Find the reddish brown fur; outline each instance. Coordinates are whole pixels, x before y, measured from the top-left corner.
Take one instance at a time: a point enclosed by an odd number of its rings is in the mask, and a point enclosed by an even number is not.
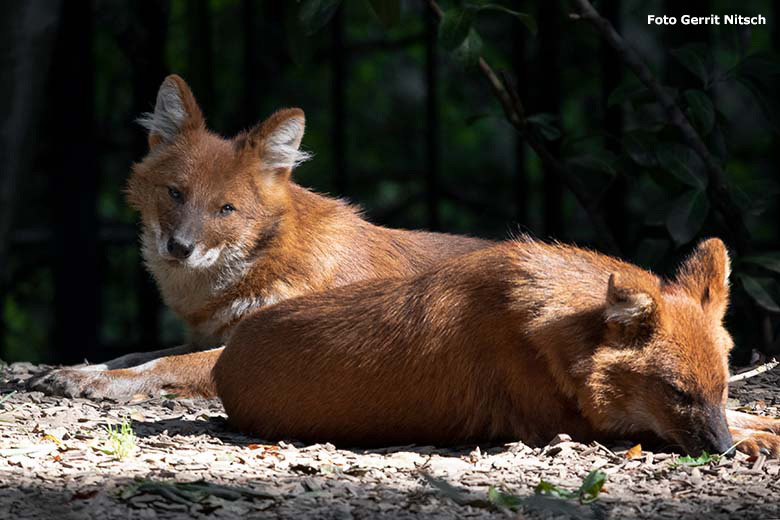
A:
[[[441,260],[489,246],[491,242],[463,236],[382,228],[364,220],[357,209],[342,201],[314,193],[290,181],[292,160],[284,155],[296,153],[303,133],[304,115],[299,108],[280,110],[251,130],[229,140],[209,132],[192,93],[181,78],[171,75],[162,84],[155,113],[148,116],[150,154],[134,167],[127,189],[128,202],[140,211],[143,225],[142,242],[145,261],[160,287],[164,301],[187,323],[192,342],[177,353],[221,346],[238,321],[250,310],[293,297],[366,279],[406,276],[418,273]],[[158,359],[164,351],[148,356],[140,354],[118,359],[97,368],[120,368],[125,370],[96,370],[91,367],[59,370],[31,383],[33,388],[51,392],[96,397],[123,397],[134,393],[176,389],[181,394],[213,395],[213,386],[208,382],[215,354],[198,353],[183,357]],[[177,236],[196,245],[193,255],[183,260],[172,257],[165,244]],[[236,209],[223,215],[226,204]],[[139,369],[128,368],[146,361]]]
[[[205,247],[211,248],[226,244],[241,244],[252,264],[246,274],[236,283],[215,297],[201,300],[194,305],[188,300],[177,302],[177,293],[165,300],[192,328],[206,338],[200,342],[206,345],[221,343],[235,321],[226,323],[215,333],[201,329],[202,324],[222,308],[237,298],[249,297],[274,301],[367,278],[396,276],[414,273],[440,259],[486,246],[488,242],[465,237],[381,228],[364,221],[355,209],[341,201],[321,196],[289,182],[289,172],[263,172],[262,160],[255,156],[255,148],[247,145],[248,139],[241,135],[232,143],[203,130],[186,137],[186,152],[175,148],[153,155],[135,167],[128,189],[128,201],[140,211],[144,222],[158,220],[163,230],[175,227],[182,216],[166,191],[169,185],[188,186],[186,196],[207,199],[212,215],[224,204],[231,203],[243,213],[240,218],[220,218],[210,215],[201,216]],[[302,117],[302,111],[295,109],[274,114],[263,126],[291,113]],[[174,261],[162,270],[182,269]],[[158,278],[165,278],[168,273],[160,272]]]
[[[368,281],[288,300],[254,313],[240,322],[213,370],[218,392],[233,424],[268,439],[288,438],[365,445],[420,443],[448,444],[474,440],[515,439],[541,445],[562,431],[582,440],[604,440],[647,432],[691,451],[725,451],[733,442],[726,424],[727,358],[732,342],[721,321],[727,305],[728,258],[723,243],[715,239],[703,242],[673,280],[662,281],[653,274],[615,259],[572,247],[524,241],[503,244],[448,261],[420,275],[405,279]],[[746,451],[755,450],[758,442],[778,454],[780,436],[741,431],[736,423],[732,433]],[[776,422],[754,417],[749,428],[777,432]]]

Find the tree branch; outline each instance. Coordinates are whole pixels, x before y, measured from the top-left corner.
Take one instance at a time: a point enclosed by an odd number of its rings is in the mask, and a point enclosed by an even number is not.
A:
[[[697,132],[683,113],[671,95],[665,90],[633,47],[620,36],[608,20],[600,15],[588,0],[574,0],[580,10],[579,16],[592,24],[602,36],[615,50],[624,62],[647,88],[651,90],[665,110],[671,122],[678,128],[687,144],[694,150],[704,163],[708,177],[707,193],[713,204],[723,216],[728,233],[739,254],[744,254],[750,251],[750,237],[741,212],[728,191],[728,185],[725,173],[718,162],[709,151]]]
[[[616,255],[620,254],[620,249],[596,202],[592,201],[582,185],[578,183],[576,175],[548,149],[543,139],[526,124],[525,115],[525,110],[517,93],[513,91],[511,85],[501,80],[492,68],[481,56],[478,61],[478,67],[487,80],[494,95],[500,103],[508,121],[525,139],[547,168],[573,195],[586,212],[590,220],[599,242],[606,252]],[[443,16],[443,11],[435,0],[429,0],[429,6],[440,20]]]

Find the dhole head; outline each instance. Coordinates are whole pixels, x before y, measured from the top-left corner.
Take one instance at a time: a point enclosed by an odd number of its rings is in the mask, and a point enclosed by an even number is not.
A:
[[[309,157],[299,149],[305,123],[303,111],[297,108],[280,110],[252,129],[230,140],[217,136],[206,129],[203,116],[190,89],[182,78],[172,74],[164,80],[159,90],[153,113],[146,114],[138,121],[148,130],[149,154],[134,166],[127,192],[130,204],[140,210],[144,227],[144,253],[168,262],[172,266],[207,269],[230,259],[231,265],[258,252],[275,234],[289,205],[289,179],[292,168]]]
[[[719,239],[710,239],[701,243],[680,268],[672,280],[664,282],[647,272],[614,273],[609,277],[604,314],[604,340],[593,356],[594,366],[586,386],[591,407],[587,412],[600,424],[610,430],[625,433],[647,431],[696,455],[703,450],[713,453],[727,452],[733,443],[725,418],[728,372],[728,355],[733,343],[722,322],[728,302],[729,258],[724,244]]]

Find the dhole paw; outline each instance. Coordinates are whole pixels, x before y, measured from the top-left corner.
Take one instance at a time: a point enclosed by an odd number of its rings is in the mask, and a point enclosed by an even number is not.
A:
[[[780,420],[769,417],[759,416],[733,410],[726,410],[727,421],[730,427],[740,431],[742,429],[747,430],[767,432],[776,434],[780,434]]]
[[[33,391],[40,391],[46,394],[70,397],[102,398],[100,379],[98,372],[74,368],[66,368],[62,369],[57,369],[42,375],[33,378],[28,381],[27,388]]]
[[[760,424],[760,428],[755,428],[763,431],[769,432],[780,435],[780,420],[765,417],[761,417],[762,420]]]
[[[737,443],[737,449],[751,456],[757,456],[763,453],[764,454],[775,458],[780,457],[780,436],[772,433],[749,430],[744,430],[740,432],[740,438],[735,437],[734,439]]]

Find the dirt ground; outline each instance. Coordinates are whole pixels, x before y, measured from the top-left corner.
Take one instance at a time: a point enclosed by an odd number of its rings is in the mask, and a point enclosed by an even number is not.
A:
[[[428,446],[407,446],[373,450],[338,449],[328,444],[268,443],[239,434],[227,427],[220,401],[181,399],[171,396],[149,399],[139,397],[127,403],[58,398],[24,391],[20,382],[44,369],[24,362],[0,367],[0,518],[280,518],[475,518],[493,516],[532,518],[701,518],[780,518],[780,461],[743,456],[691,466],[674,453],[631,450],[632,458],[626,455],[631,443],[608,446],[576,444],[561,436],[543,449],[518,444],[441,449]],[[762,414],[780,416],[780,367],[732,386],[730,405]],[[606,473],[606,484],[594,502],[582,505],[579,500],[536,495],[534,490],[542,480],[566,490],[576,490],[594,469]],[[131,421],[136,447],[121,459],[105,427]],[[511,500],[497,499],[490,487],[524,498],[513,512]]]

